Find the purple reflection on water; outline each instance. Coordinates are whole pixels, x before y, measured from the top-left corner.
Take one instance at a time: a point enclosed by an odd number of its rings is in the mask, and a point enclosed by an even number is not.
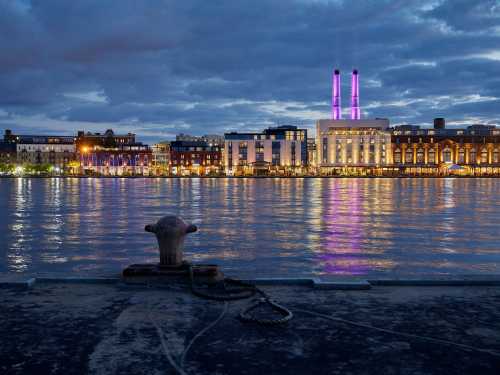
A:
[[[362,235],[362,225],[360,225],[360,208],[361,202],[358,181],[354,180],[346,186],[346,190],[331,189],[328,199],[327,211],[325,215],[325,230],[326,234],[322,245],[323,253],[318,257],[324,273],[334,275],[358,275],[365,274],[370,271],[370,264],[364,259],[360,242]],[[346,215],[337,215],[341,211],[347,211],[349,214],[346,221]]]

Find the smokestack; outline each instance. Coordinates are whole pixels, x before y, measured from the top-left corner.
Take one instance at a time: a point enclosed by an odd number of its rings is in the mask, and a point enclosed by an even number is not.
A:
[[[333,120],[337,120],[341,119],[341,115],[340,94],[340,73],[338,69],[336,69],[335,68],[333,77],[332,98],[332,118]]]
[[[351,119],[356,120],[360,120],[359,94],[359,79],[358,72],[356,69],[352,71],[351,98]]]

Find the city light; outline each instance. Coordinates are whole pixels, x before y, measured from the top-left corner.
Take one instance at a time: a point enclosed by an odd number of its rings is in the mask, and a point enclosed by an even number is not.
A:
[[[232,176],[236,177],[253,176],[389,176],[500,176],[500,129],[493,125],[471,125],[461,129],[447,128],[444,117],[435,118],[430,128],[413,125],[391,125],[388,118],[362,119],[359,98],[359,71],[353,70],[351,76],[351,116],[342,120],[340,70],[336,68],[333,72],[331,112],[330,118],[316,120],[315,136],[307,137],[311,129],[290,124],[285,124],[253,132],[229,132],[222,135],[199,136],[178,134],[175,141],[163,141],[151,146],[136,141],[134,133],[115,134],[111,128],[102,133],[78,131],[77,136],[13,135],[10,129],[5,130],[3,145],[0,141],[0,175],[30,175],[129,176]]]

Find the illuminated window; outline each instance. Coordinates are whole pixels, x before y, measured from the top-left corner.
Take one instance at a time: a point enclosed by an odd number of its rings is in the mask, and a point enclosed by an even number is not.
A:
[[[413,150],[410,148],[409,147],[406,151],[405,158],[405,164],[409,164],[413,163]]]
[[[359,163],[364,163],[365,158],[364,157],[364,145],[362,137],[359,141]]]
[[[428,163],[432,163],[431,164],[435,163],[435,151],[434,149],[430,149],[428,153]]]
[[[488,155],[486,147],[485,149],[484,147],[481,151],[481,163],[488,163]]]
[[[476,164],[477,162],[477,154],[475,149],[471,149],[470,152],[469,163],[472,164]]]
[[[328,161],[328,154],[327,156],[328,150],[328,138],[323,138],[323,140],[322,144],[323,150],[322,154],[323,156],[323,163],[327,163]]]
[[[452,161],[452,153],[450,149],[449,148],[445,148],[443,152],[443,161],[447,163],[451,163]]]
[[[458,163],[460,164],[464,164],[465,162],[465,150],[462,148],[459,149],[458,158]]]
[[[421,148],[420,147],[417,151],[417,163],[419,164],[423,164],[424,162],[424,150]]]
[[[342,161],[342,145],[341,140],[337,139],[336,142],[336,147],[335,145],[336,151],[336,159],[337,163],[338,163]]]
[[[352,163],[352,140],[348,140],[346,152],[347,163]]]
[[[401,151],[400,149],[396,149],[394,153],[394,161],[396,164],[400,164],[401,162]]]

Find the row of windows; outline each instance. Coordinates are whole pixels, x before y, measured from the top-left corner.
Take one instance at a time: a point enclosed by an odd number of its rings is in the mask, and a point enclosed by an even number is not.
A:
[[[357,136],[362,135],[379,135],[381,130],[377,129],[368,129],[366,130],[331,130],[326,134],[331,135],[349,135],[349,136],[353,135]]]
[[[211,155],[212,154],[209,154],[205,155],[205,158],[210,160],[211,159],[219,159],[219,155],[215,154]],[[195,159],[200,158],[203,156],[200,154],[191,154],[191,159]],[[180,154],[180,158],[182,159],[189,159],[189,157],[186,158],[185,155],[186,154]],[[173,156],[174,159],[177,156]]]
[[[220,161],[216,160],[208,160],[204,161],[204,160],[197,159],[195,160],[190,160],[192,161],[184,160],[173,160],[168,164],[171,165],[191,165],[195,164],[202,165],[218,165]]]
[[[30,146],[26,146],[18,149],[20,150],[18,151],[25,152],[74,152],[74,147],[73,149],[70,145],[61,150],[60,147],[55,148],[54,146],[45,146],[41,148],[42,147]]]
[[[193,147],[183,146],[181,147],[172,147],[172,151],[177,152],[191,152],[195,151],[202,152],[216,152],[220,151],[220,148],[216,146],[210,147]]]
[[[402,130],[396,130],[392,131],[392,135],[396,136],[401,135],[424,135],[422,136],[430,135],[434,135],[436,134],[435,130],[429,129],[430,130],[425,129],[427,130],[415,130],[417,131],[409,130],[400,131]],[[450,129],[447,129],[445,135],[449,136],[462,135],[466,134],[467,133],[463,130],[450,131]],[[480,134],[484,134],[484,132],[477,132],[473,130],[472,130],[468,132],[468,134],[473,135]],[[490,133],[493,135],[500,135],[500,131],[498,130],[494,130]],[[443,134],[443,132],[439,133]],[[488,135],[488,133],[485,134]]]
[[[334,148],[331,153],[329,151],[328,138],[323,138],[322,146],[323,154],[323,163],[326,164],[334,160],[339,163],[353,164],[355,159],[357,159],[359,164],[367,163],[372,164],[376,162],[375,143],[373,138],[366,142],[359,143],[357,147],[353,147],[352,139],[348,139],[347,142],[336,138]],[[387,163],[386,144],[382,143],[379,147],[380,163]],[[357,150],[357,158],[354,156],[355,150]],[[333,156],[331,161],[328,156]]]
[[[414,155],[413,149],[406,150],[405,157],[405,163],[411,163],[416,162],[417,164],[421,164],[425,163],[425,149],[419,148]],[[488,163],[488,150],[483,148],[478,154],[475,149],[470,150],[469,155],[469,163],[474,164],[478,162],[478,155],[480,163]],[[451,163],[455,161],[455,153],[452,149],[446,148],[441,153],[441,158],[443,162]],[[460,149],[457,154],[456,161],[460,164],[466,163],[466,152],[464,149]],[[430,149],[427,154],[427,163],[432,164],[436,163],[436,153],[434,149]],[[500,163],[500,150],[496,149],[491,153],[491,163]],[[397,164],[402,163],[402,151],[397,148],[394,152],[394,162]]]

